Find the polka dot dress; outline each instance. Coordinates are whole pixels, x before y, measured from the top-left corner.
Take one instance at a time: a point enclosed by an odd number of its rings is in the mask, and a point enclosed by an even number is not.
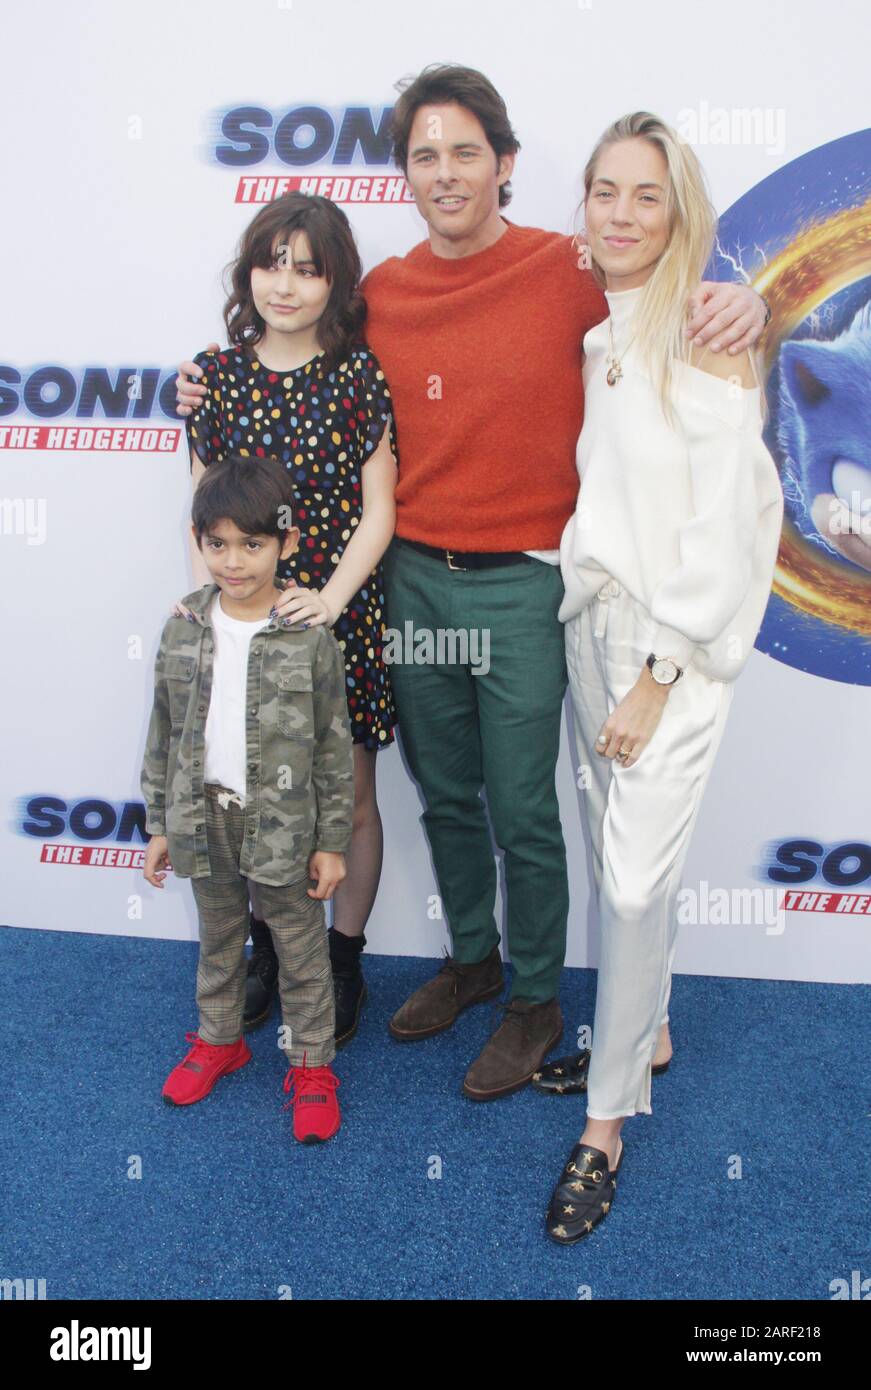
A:
[[[298,500],[293,520],[301,532],[299,549],[290,559],[279,563],[279,577],[318,590],[327,583],[362,516],[362,468],[379,443],[386,427],[396,455],[391,395],[376,358],[366,348],[356,348],[328,375],[317,358],[289,372],[274,372],[241,348],[232,347],[218,353],[200,353],[193,359],[204,371],[208,392],[201,408],[186,419],[190,444],[205,466],[229,455],[278,458],[291,470]],[[383,571],[380,561],[365,585],[353,597],[332,628],[344,654],[349,715],[354,742],[375,750],[391,743],[397,718],[388,672],[382,660],[384,625]]]

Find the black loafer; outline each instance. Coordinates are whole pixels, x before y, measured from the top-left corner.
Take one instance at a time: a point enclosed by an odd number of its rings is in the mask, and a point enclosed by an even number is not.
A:
[[[577,1053],[556,1059],[543,1065],[533,1076],[531,1084],[535,1089],[548,1094],[580,1094],[587,1090],[587,1076],[591,1054],[588,1048]],[[660,1075],[667,1071],[670,1063],[670,1059],[664,1063],[652,1065],[652,1076]]]
[[[579,1141],[574,1147],[552,1196],[546,1216],[546,1232],[555,1243],[563,1245],[574,1244],[588,1235],[610,1210],[625,1149],[621,1141],[620,1153],[614,1170],[609,1169],[607,1156],[604,1152]]]
[[[262,1025],[268,1018],[272,1010],[273,1003],[278,993],[278,980],[279,968],[277,956],[270,947],[256,948],[248,960],[243,1021],[243,1031],[252,1030]]]
[[[578,1094],[587,1090],[587,1074],[591,1055],[589,1049],[585,1049],[578,1053],[556,1059],[543,1065],[532,1077],[532,1086],[539,1091],[550,1094]]]
[[[341,1047],[352,1039],[358,1028],[360,1013],[367,996],[367,989],[362,972],[358,965],[356,969],[340,969],[333,965],[332,973],[335,1003],[335,1030],[334,1039],[336,1047]]]

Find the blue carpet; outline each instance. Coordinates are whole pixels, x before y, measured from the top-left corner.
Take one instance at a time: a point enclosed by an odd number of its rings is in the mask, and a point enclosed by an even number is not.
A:
[[[333,1142],[312,1148],[294,1143],[281,1085],[285,1071],[272,1022],[248,1037],[254,1059],[195,1107],[173,1110],[159,1098],[165,1075],[185,1051],[183,1032],[194,1027],[195,944],[5,928],[0,933],[6,1004],[6,1151],[1,1276],[46,1279],[48,1299],[186,1298],[277,1299],[283,1287],[296,1299],[575,1299],[588,1287],[593,1298],[829,1299],[829,1281],[869,1267],[867,987],[675,977],[671,1010],[675,1058],[669,1073],[653,1081],[654,1116],[633,1118],[624,1128],[626,1155],[613,1211],[587,1242],[561,1250],[544,1236],[543,1217],[553,1184],[583,1124],[584,1099],[544,1097],[529,1089],[496,1103],[474,1104],[460,1095],[462,1076],[490,1030],[490,1005],[468,1010],[451,1032],[419,1044],[397,1044],[386,1034],[386,1019],[435,969],[430,960],[365,956],[369,998],[357,1038],[337,1056],[343,1126]],[[577,1021],[592,1019],[594,972],[569,969],[564,975],[565,1051],[572,1049]],[[726,1176],[731,1155],[742,1158],[743,1178]],[[141,1160],[142,1179],[128,1178],[128,1164]],[[442,1177],[428,1177],[438,1158]]]

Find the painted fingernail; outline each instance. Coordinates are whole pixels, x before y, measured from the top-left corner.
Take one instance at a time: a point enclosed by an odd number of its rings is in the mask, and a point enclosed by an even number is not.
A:
[[[275,607],[270,609],[268,617],[273,620],[277,615],[277,611]]]
[[[302,624],[302,625],[304,629],[308,629],[310,625],[308,622],[306,622]]]
[[[191,614],[185,614],[185,620],[189,622],[193,622],[193,618]]]

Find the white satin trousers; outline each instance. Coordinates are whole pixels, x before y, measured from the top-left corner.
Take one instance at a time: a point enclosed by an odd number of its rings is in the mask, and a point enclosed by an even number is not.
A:
[[[608,1119],[651,1111],[651,1065],[661,1024],[667,1022],[681,874],[707,779],[720,742],[733,692],[733,683],[712,680],[689,666],[671,689],[653,737],[635,764],[627,768],[595,752],[596,740],[607,717],[635,683],[651,650],[656,625],[646,609],[610,578],[590,604],[565,624],[566,656],[573,706],[578,762],[590,783],[582,793],[589,819],[600,922],[600,956],[586,1110],[591,1118]]]

